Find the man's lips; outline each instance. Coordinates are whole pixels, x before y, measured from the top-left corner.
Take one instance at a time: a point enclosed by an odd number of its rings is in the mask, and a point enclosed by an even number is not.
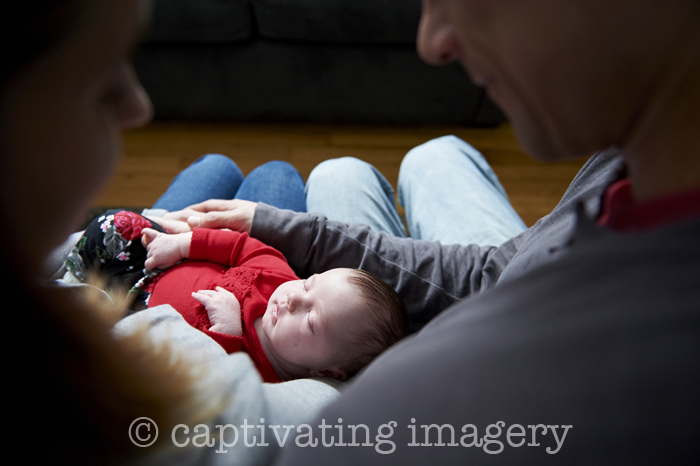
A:
[[[478,73],[473,74],[469,73],[470,77],[474,84],[487,90],[493,83],[493,77],[489,75]]]
[[[460,64],[468,76],[472,83],[480,87],[484,87],[489,81],[489,77],[483,68],[477,64],[476,64],[474,60],[469,57],[465,56],[460,57],[459,62]]]
[[[489,80],[487,76],[481,75],[471,74],[470,72],[470,77],[472,81],[476,86],[483,87],[487,87]]]

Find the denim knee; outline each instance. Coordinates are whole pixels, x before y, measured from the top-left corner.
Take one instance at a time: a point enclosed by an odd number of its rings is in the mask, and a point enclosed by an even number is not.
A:
[[[220,154],[208,154],[202,156],[177,175],[163,195],[154,203],[154,208],[160,208],[173,211],[182,209],[190,205],[210,199],[232,199],[243,180],[243,175],[236,163],[229,158]]]
[[[334,184],[339,182],[343,183],[347,182],[355,184],[357,182],[353,180],[367,180],[369,176],[374,176],[374,167],[370,164],[354,157],[342,157],[340,158],[326,160],[317,165],[310,174],[307,181],[307,190],[309,185],[333,183]]]
[[[316,176],[337,175],[345,175],[354,173],[358,171],[363,172],[367,170],[372,170],[372,166],[368,163],[354,157],[347,156],[339,158],[326,160],[317,165],[312,171],[312,175]]]
[[[308,211],[323,213],[328,219],[351,223],[364,223],[376,231],[386,231],[397,236],[406,237],[396,210],[393,189],[384,176],[370,164],[352,156],[323,161],[311,172],[306,185],[306,198]]]
[[[467,143],[455,136],[450,135],[433,139],[411,149],[406,155],[402,161],[400,168],[400,174],[415,175],[419,176],[424,173],[427,167],[433,167],[441,162],[442,156],[449,154],[462,152],[466,148],[473,149]],[[459,152],[455,151],[455,147],[461,149]]]
[[[240,170],[236,163],[230,158],[224,155],[216,153],[212,153],[203,155],[196,160],[192,165],[198,164],[210,166],[213,169],[219,169],[224,171],[233,168],[236,170],[240,171]]]
[[[266,163],[255,168],[248,176],[255,175],[275,176],[283,179],[287,177],[302,178],[296,167],[285,161],[274,160]]]
[[[399,172],[399,194],[403,190],[402,186],[415,180],[419,181],[424,179],[427,173],[432,172],[437,169],[444,173],[443,169],[450,171],[450,167],[461,167],[464,162],[469,160],[488,176],[491,170],[488,164],[479,151],[469,144],[456,136],[450,135],[434,139],[415,147],[408,152],[402,161]]]

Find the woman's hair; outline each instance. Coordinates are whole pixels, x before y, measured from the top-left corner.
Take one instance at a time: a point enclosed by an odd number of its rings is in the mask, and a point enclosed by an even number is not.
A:
[[[404,303],[397,293],[386,283],[374,275],[364,270],[356,269],[348,276],[349,283],[358,289],[360,298],[365,307],[366,315],[366,324],[362,326],[362,330],[350,336],[350,348],[346,360],[340,365],[348,372],[348,376],[352,376],[366,366],[382,352],[406,336],[409,332],[407,311]]]
[[[26,66],[70,35],[81,23],[86,0],[27,0],[13,4],[11,14],[9,11],[2,15],[0,21],[0,34],[4,47],[2,71],[0,77],[0,82],[3,88],[9,79]]]
[[[171,342],[157,342],[149,337],[148,327],[144,326],[130,334],[116,338],[111,332],[112,326],[123,314],[124,307],[94,300],[78,291],[66,288],[33,286],[26,280],[10,280],[14,287],[10,295],[21,299],[14,309],[25,314],[24,325],[15,325],[12,330],[19,335],[13,345],[15,349],[29,348],[32,352],[20,352],[20,367],[13,373],[22,388],[17,402],[21,402],[24,422],[30,422],[25,431],[39,436],[32,441],[39,449],[31,453],[33,460],[45,454],[50,458],[59,458],[67,464],[109,464],[151,453],[160,446],[165,446],[170,437],[166,434],[177,424],[201,422],[216,414],[225,400],[220,398],[223,394],[212,393],[209,401],[193,395],[198,376],[197,367]],[[130,440],[130,424],[140,417],[151,418],[163,433],[151,448],[137,448]]]

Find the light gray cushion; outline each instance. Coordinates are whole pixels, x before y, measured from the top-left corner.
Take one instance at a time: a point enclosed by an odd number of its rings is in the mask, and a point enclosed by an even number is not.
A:
[[[384,43],[411,44],[415,43],[421,8],[421,0],[251,0],[259,30],[261,36],[274,39],[302,40],[359,43]]]

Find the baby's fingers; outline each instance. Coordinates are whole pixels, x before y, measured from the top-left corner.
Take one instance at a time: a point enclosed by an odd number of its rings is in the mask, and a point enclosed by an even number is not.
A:
[[[212,297],[215,292],[211,290],[200,290],[196,292],[193,292],[191,294],[193,298],[206,306],[211,300]]]
[[[148,246],[157,236],[161,234],[161,233],[155,230],[148,228],[144,228],[142,231],[141,237],[141,241],[144,247],[148,248]]]
[[[233,293],[226,289],[220,286],[217,286],[215,292],[220,292],[227,295],[230,295],[234,297],[236,296]]]

